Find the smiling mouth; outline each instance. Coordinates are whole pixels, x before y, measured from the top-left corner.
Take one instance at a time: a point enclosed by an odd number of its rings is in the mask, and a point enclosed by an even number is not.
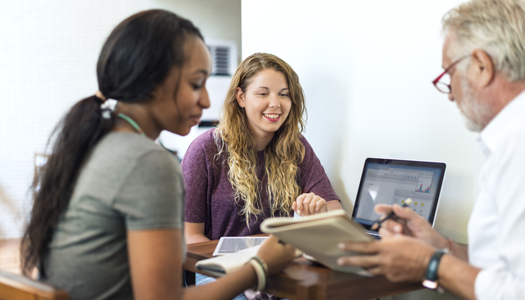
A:
[[[263,114],[264,116],[270,119],[278,119],[280,115],[281,114]]]

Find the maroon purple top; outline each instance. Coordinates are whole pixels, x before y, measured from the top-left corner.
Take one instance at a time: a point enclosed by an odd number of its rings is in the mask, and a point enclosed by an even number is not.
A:
[[[189,147],[182,162],[182,167],[186,192],[185,221],[192,223],[205,223],[204,235],[211,240],[216,240],[223,236],[244,236],[262,233],[259,227],[264,219],[271,216],[271,210],[268,202],[267,179],[264,169],[265,160],[264,151],[259,151],[257,161],[257,176],[263,185],[260,192],[263,208],[263,214],[256,217],[251,217],[249,229],[246,224],[244,215],[238,215],[243,206],[243,202],[235,203],[235,192],[228,178],[229,167],[227,163],[227,154],[226,150],[222,152],[218,160],[215,160],[215,156],[218,152],[218,147],[214,139],[214,129],[210,129],[195,139]],[[302,135],[301,140],[305,147],[305,156],[303,161],[299,166],[299,173],[298,180],[303,193],[314,193],[327,201],[334,200],[339,200],[332,187],[319,160],[310,145]],[[277,211],[274,216],[281,216],[281,212]],[[293,210],[289,213],[293,216]]]

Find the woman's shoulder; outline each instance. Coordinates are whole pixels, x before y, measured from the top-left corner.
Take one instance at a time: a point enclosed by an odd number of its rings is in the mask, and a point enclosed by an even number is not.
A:
[[[151,171],[150,177],[159,174],[158,166],[165,172],[170,173],[175,172],[171,176],[176,176],[179,164],[176,158],[170,153],[150,139],[146,137],[133,133],[115,132],[110,132],[98,144],[83,169],[84,176],[92,175],[93,177],[103,176],[101,177],[114,176],[121,178],[125,178],[133,172],[139,171],[147,173]]]
[[[178,162],[173,155],[149,139],[134,133],[110,132],[98,143],[83,168],[75,187],[75,198],[87,195],[106,203],[112,203],[116,195],[124,186],[141,184],[144,178],[160,184],[164,184],[161,180],[170,181],[170,185],[181,177]]]
[[[217,133],[215,127],[206,131],[192,141],[185,154],[183,160],[183,166],[185,161],[201,161],[203,160],[208,161],[212,161],[214,156],[219,153],[221,149],[219,145],[221,141],[217,137]]]
[[[199,149],[199,148],[204,149],[212,149],[217,148],[216,135],[217,134],[215,128],[211,128],[203,133],[193,140],[188,149],[188,151]]]
[[[313,151],[312,147],[311,146],[307,140],[304,136],[305,135],[300,134],[300,140],[303,145],[304,145],[305,149],[305,151]]]
[[[298,165],[301,167],[305,167],[305,165],[309,165],[314,162],[318,160],[318,159],[313,148],[306,138],[301,134],[300,136],[300,140],[304,147],[304,156],[302,162]]]
[[[91,158],[101,165],[105,165],[117,162],[121,162],[128,164],[132,161],[140,160],[140,158],[153,152],[163,155],[166,151],[160,146],[148,138],[134,133],[120,132],[110,132],[101,140],[95,148]]]
[[[114,151],[124,150],[127,153],[140,155],[140,153],[147,152],[154,150],[162,149],[159,145],[154,143],[155,142],[148,138],[135,133],[127,132],[110,132],[102,138],[102,139],[96,147],[107,151],[111,149]]]

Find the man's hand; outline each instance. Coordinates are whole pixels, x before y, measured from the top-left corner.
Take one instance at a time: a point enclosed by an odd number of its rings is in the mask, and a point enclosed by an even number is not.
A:
[[[381,274],[386,276],[389,280],[394,282],[405,281],[421,281],[425,274],[426,269],[431,258],[436,249],[424,242],[414,238],[401,235],[395,235],[378,241],[361,243],[348,242],[339,244],[339,250],[351,252],[359,252],[358,255],[342,257],[338,258],[338,264],[342,266],[347,265],[360,266],[372,274],[377,275]]]
[[[379,204],[374,207],[375,212],[381,215],[386,215],[393,211],[395,215],[395,219],[389,219],[382,223],[379,232],[382,238],[395,236],[398,235],[404,235],[417,238],[427,243],[436,248],[449,248],[449,241],[442,236],[438,232],[434,230],[428,220],[420,216],[409,207],[405,207],[395,204],[391,206]]]
[[[293,203],[292,208],[298,215],[302,216],[306,216],[328,211],[327,206],[326,200],[318,196],[313,193],[305,193],[298,196],[296,202]]]

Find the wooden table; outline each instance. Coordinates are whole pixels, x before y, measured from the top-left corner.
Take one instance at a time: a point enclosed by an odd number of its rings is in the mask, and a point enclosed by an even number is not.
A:
[[[268,278],[267,284],[264,292],[283,298],[287,298],[295,300],[326,299],[339,299],[366,300],[408,292],[423,288],[420,283],[393,283],[387,280],[384,276],[368,277],[334,271],[324,267],[318,266],[302,257],[296,259],[280,273]],[[195,267],[196,262],[205,259],[210,258],[218,242],[218,240],[187,245],[187,258],[184,264],[184,268],[189,271],[209,275],[202,271],[198,271]]]

